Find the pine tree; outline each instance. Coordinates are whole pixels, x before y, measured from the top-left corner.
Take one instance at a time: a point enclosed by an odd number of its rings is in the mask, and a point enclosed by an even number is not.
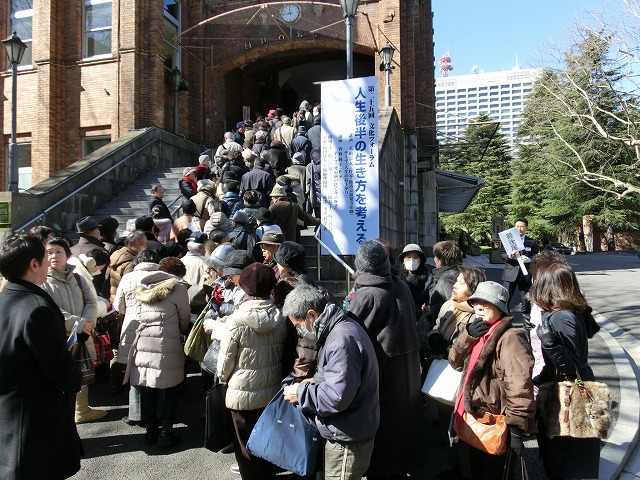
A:
[[[601,32],[585,31],[582,40],[574,45],[565,55],[563,68],[559,70],[546,69],[525,104],[524,122],[518,133],[523,145],[515,168],[513,202],[510,209],[511,214],[527,214],[535,232],[570,237],[574,229],[581,225],[583,215],[594,215],[596,220],[606,226],[628,226],[640,203],[640,197],[627,187],[637,182],[637,161],[635,149],[619,138],[638,138],[635,128],[636,113],[628,106],[637,104],[636,99],[624,91],[622,84],[624,77],[620,68],[608,57],[611,37]]]
[[[506,215],[510,201],[511,184],[510,186],[512,154],[508,143],[502,134],[498,131],[499,125],[486,114],[481,114],[476,120],[470,123],[465,133],[462,145],[447,147],[443,145],[440,156],[440,165],[442,169],[482,178],[485,182],[464,212],[456,214],[442,214],[442,223],[449,232],[458,229],[466,229],[474,240],[483,244],[489,244],[491,237],[491,217]]]

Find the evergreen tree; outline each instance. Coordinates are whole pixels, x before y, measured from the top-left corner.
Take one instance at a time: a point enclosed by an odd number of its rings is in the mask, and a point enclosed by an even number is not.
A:
[[[570,237],[575,229],[581,225],[583,215],[594,215],[596,220],[606,227],[617,226],[628,227],[640,203],[640,196],[633,191],[633,185],[637,183],[637,152],[630,141],[619,140],[637,138],[636,123],[637,113],[628,106],[637,104],[635,99],[624,91],[621,84],[624,78],[621,70],[608,56],[611,37],[599,32],[586,31],[581,41],[573,46],[565,56],[563,69],[545,71],[525,104],[524,122],[518,133],[522,144],[514,178],[514,201],[510,209],[511,214],[528,214],[537,232]]]
[[[485,114],[481,114],[476,120],[470,123],[465,133],[462,145],[443,147],[440,154],[440,165],[442,169],[482,178],[485,182],[464,212],[456,214],[442,214],[442,223],[449,232],[458,229],[466,229],[474,240],[483,244],[489,244],[491,237],[491,217],[506,215],[510,199],[511,184],[510,186],[512,155],[507,141],[498,130],[499,124]]]

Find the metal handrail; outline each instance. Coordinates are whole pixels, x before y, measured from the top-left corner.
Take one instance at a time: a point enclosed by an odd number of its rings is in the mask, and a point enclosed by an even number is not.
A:
[[[345,273],[346,292],[347,296],[351,290],[351,281],[356,272],[335,252],[325,243],[319,238],[320,228],[318,228],[314,234],[313,237],[319,245],[323,248],[340,264],[345,268]],[[317,259],[316,257],[317,264],[318,280],[320,280],[321,268],[320,270],[321,255],[320,248],[318,248],[317,253]]]
[[[92,167],[94,165],[93,163],[86,166],[69,176],[67,180],[72,179],[83,173]],[[114,156],[118,152],[123,149],[128,147],[129,143],[127,142],[122,145],[114,149],[110,152],[108,156]],[[145,127],[140,129],[135,129],[129,130],[129,132],[138,131],[147,131],[157,127]],[[47,193],[56,188],[58,185],[51,187],[42,193]]]
[[[339,263],[352,275],[355,275],[355,271],[342,259],[318,237],[320,229],[315,232],[314,237],[319,244]]]
[[[46,215],[56,207],[100,179],[108,173],[115,169],[132,157],[136,155],[142,150],[148,147],[159,140],[155,138],[143,146],[130,155],[121,160],[97,176],[61,199],[46,209],[40,214],[14,230],[19,231],[36,222]]]
[[[182,208],[182,205],[178,205],[173,211],[171,211],[171,207],[177,203],[180,199],[187,198],[180,194],[167,206],[170,211],[171,216],[174,217],[178,211]]]

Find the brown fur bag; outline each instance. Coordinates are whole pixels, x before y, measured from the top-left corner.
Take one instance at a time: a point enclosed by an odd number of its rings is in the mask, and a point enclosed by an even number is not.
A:
[[[606,384],[592,381],[580,382],[561,381],[563,382],[551,382],[540,385],[538,396],[538,408],[546,426],[548,437],[563,436],[578,438],[598,438],[602,439],[606,437],[611,424],[610,412],[611,408],[611,392]]]

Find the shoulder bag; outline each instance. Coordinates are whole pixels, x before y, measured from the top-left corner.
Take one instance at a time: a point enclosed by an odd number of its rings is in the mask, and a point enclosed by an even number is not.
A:
[[[317,469],[318,457],[322,440],[318,430],[313,421],[306,417],[299,406],[291,403],[284,399],[283,388],[279,390],[264,410],[253,429],[246,446],[249,453],[272,463],[297,475],[304,476],[313,474]]]
[[[462,374],[451,367],[447,359],[434,359],[431,364],[421,391],[427,395],[442,403],[453,406],[456,393],[460,385]]]
[[[548,438],[559,436],[578,438],[606,438],[611,424],[611,394],[608,386],[604,383],[593,381],[583,381],[580,372],[578,362],[573,358],[576,369],[577,378],[573,381],[548,382],[540,385],[537,398],[540,415],[545,424]],[[571,356],[571,351],[566,352]]]
[[[583,381],[579,378],[574,381],[549,382],[540,385],[538,395],[538,406],[542,419],[545,423],[548,437],[553,438],[557,436],[580,438],[605,438],[611,425],[611,394],[607,384],[593,381]]]
[[[462,418],[454,413],[454,430],[460,439],[469,445],[475,448],[491,455],[502,455],[507,451],[508,431],[504,415],[496,415],[489,413],[485,413],[481,418],[475,418],[471,413],[464,411]]]
[[[209,336],[204,332],[203,327],[204,318],[206,314],[211,307],[211,300],[210,300],[198,317],[185,341],[184,350],[184,354],[198,362],[202,362],[210,344],[211,340]]]

